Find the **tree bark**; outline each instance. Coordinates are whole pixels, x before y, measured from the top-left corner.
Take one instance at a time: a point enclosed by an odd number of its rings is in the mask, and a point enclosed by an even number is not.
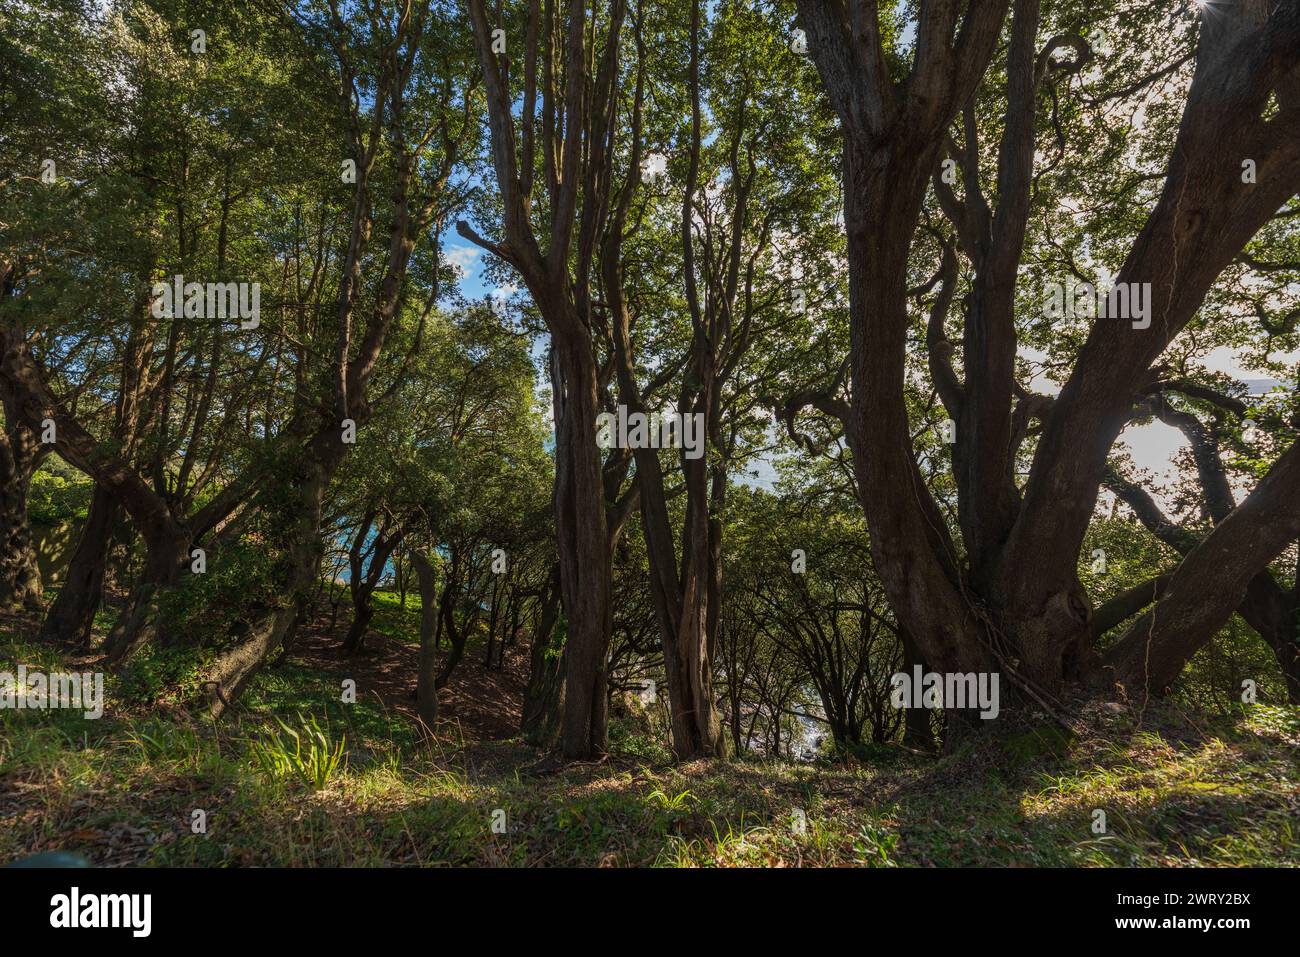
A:
[[[121,512],[112,494],[102,486],[95,485],[87,518],[69,564],[63,585],[43,622],[42,640],[71,643],[86,649],[91,645],[94,618],[102,603],[108,552],[114,527]]]
[[[1247,587],[1246,596],[1238,612],[1261,637],[1273,652],[1283,676],[1288,700],[1291,704],[1300,704],[1300,581],[1296,581],[1290,590],[1283,590],[1266,568],[1253,577]]]
[[[222,717],[239,698],[270,656],[283,642],[303,613],[305,601],[317,579],[324,548],[320,533],[321,514],[326,488],[342,460],[345,447],[339,440],[339,430],[330,422],[319,430],[299,460],[293,486],[297,492],[296,513],[291,535],[285,598],[281,605],[257,622],[247,638],[223,653],[213,664],[205,682],[209,697],[208,708],[213,719]]]
[[[0,609],[26,608],[35,610],[41,606],[42,584],[27,508],[30,482],[38,461],[38,444],[36,436],[22,421],[15,419],[7,410],[5,428],[0,431]]]
[[[344,649],[350,654],[356,654],[362,650],[369,625],[374,616],[373,595],[389,559],[401,541],[402,531],[386,529],[382,523],[372,543],[368,565],[364,560],[364,538],[368,536],[372,524],[366,520],[359,533],[350,556],[350,575],[349,586],[354,608],[353,618],[344,641]]]
[[[1300,703],[1300,584],[1294,581],[1290,590],[1283,589],[1267,566],[1252,576],[1237,612],[1271,649],[1283,674],[1289,701]],[[1174,408],[1161,393],[1154,397],[1157,414],[1164,422],[1182,430],[1190,442],[1203,497],[1204,510],[1216,526],[1234,512],[1236,505],[1229,476],[1222,459],[1217,428],[1207,428],[1194,414]],[[1145,488],[1111,471],[1107,479],[1108,486],[1131,508],[1149,532],[1184,557],[1194,549],[1199,539],[1193,531],[1171,521]],[[1121,593],[1095,612],[1092,624],[1094,639],[1158,600],[1172,576],[1171,572]],[[1244,416],[1246,407],[1220,396],[1212,398],[1227,402],[1234,414]],[[1181,382],[1175,389],[1192,394],[1198,387]]]
[[[1033,56],[1037,1],[1017,0],[1008,59],[1008,111],[998,171],[998,210],[991,212],[979,191],[972,113],[967,113],[966,197],[960,204],[936,182],[936,192],[977,268],[965,330],[965,386],[946,374],[935,377],[945,402],[957,406],[959,514],[967,552],[960,559],[913,457],[905,395],[909,322],[906,280],[911,237],[949,125],[962,112],[987,68],[1007,5],[937,2],[921,7],[912,72],[900,82],[888,66],[874,10],[843,19],[836,5],[799,0],[809,45],[844,131],[845,208],[850,270],[852,406],[846,431],[870,529],[874,560],[899,621],[911,634],[928,666],[938,671],[1003,671],[1019,690],[1052,689],[1092,668],[1090,608],[1077,574],[1077,559],[1112,443],[1126,422],[1152,362],[1193,316],[1219,272],[1300,186],[1300,127],[1282,87],[1294,81],[1300,56],[1300,5],[1248,3],[1204,17],[1197,66],[1161,198],[1132,247],[1116,283],[1150,282],[1152,321],[1145,330],[1117,320],[1095,322],[1071,377],[1050,408],[1021,502],[1008,475],[1028,407],[1011,408],[1015,333],[1011,311],[1032,167],[1035,89],[1043,74],[1062,68],[1046,55]],[[1158,630],[1167,650],[1157,663],[1170,668],[1218,615],[1225,591],[1240,595],[1251,575],[1229,574],[1219,588],[1202,593],[1195,563],[1184,563],[1160,601],[1165,621],[1181,620],[1189,631]],[[1237,152],[1222,150],[1224,142],[1239,143],[1262,171],[1256,184],[1243,184]],[[1284,115],[1271,122],[1260,118],[1275,89]],[[1275,530],[1267,547],[1243,560],[1259,571],[1258,555],[1277,546]],[[1134,660],[1126,657],[1120,670],[1128,682],[1135,680]]]
[[[436,624],[438,609],[435,569],[427,554],[421,550],[412,548],[408,552],[416,572],[421,604],[420,644],[417,671],[417,712],[427,727],[432,730],[436,725],[438,706],[436,682],[437,668],[437,647]]]
[[[563,417],[556,444],[557,471],[554,495],[562,596],[569,628],[565,648],[566,683],[563,722],[563,750],[567,757],[588,758],[604,754],[607,747],[606,661],[612,624],[610,601],[611,578],[601,463],[596,440],[597,394],[596,369],[588,343],[559,343],[559,363],[562,371]]]
[[[1075,561],[1086,533],[1111,446],[1126,422],[1152,362],[1192,319],[1215,279],[1252,237],[1300,187],[1300,128],[1293,105],[1271,124],[1260,118],[1272,92],[1295,78],[1300,57],[1300,6],[1280,3],[1269,14],[1264,4],[1242,3],[1204,16],[1194,77],[1170,159],[1163,192],[1116,277],[1117,284],[1150,282],[1151,323],[1144,330],[1116,320],[1096,322],[1045,424],[1024,491],[1024,501],[1000,563],[999,588],[1020,619],[1048,621],[1052,607],[1072,602],[1077,588]],[[1259,169],[1257,183],[1242,183],[1239,152],[1254,159]],[[1241,144],[1242,150],[1223,150],[1224,143]]]
[[[552,567],[549,581],[541,594],[539,617],[532,637],[529,680],[522,707],[521,732],[530,743],[544,747],[552,745],[559,734],[564,706],[564,679],[565,671],[563,646],[556,648],[553,641],[559,616],[560,598],[559,562]]]

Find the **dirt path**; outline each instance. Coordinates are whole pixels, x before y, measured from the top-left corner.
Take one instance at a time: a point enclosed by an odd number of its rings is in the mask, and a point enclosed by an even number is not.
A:
[[[356,679],[358,696],[377,695],[388,710],[415,720],[414,694],[418,648],[411,642],[397,639],[373,630],[367,633],[364,653],[351,657],[342,650],[346,621],[331,631],[325,618],[305,626],[287,658],[291,663],[327,674]],[[505,739],[517,735],[529,667],[528,652],[523,642],[506,649],[501,670],[486,670],[482,664],[483,645],[470,644],[447,686],[439,692],[440,720],[459,730],[467,743]],[[40,619],[32,614],[0,614],[0,626],[25,641],[36,642]],[[60,649],[67,668],[87,669],[103,661],[99,650]]]
[[[343,627],[330,634],[324,621],[305,628],[289,653],[289,661],[313,670],[356,679],[358,696],[378,695],[386,708],[415,720],[414,694],[418,651],[415,645],[370,630],[365,640],[365,651],[352,657],[342,650]],[[518,733],[522,703],[527,681],[528,657],[526,648],[519,642],[505,651],[502,670],[486,670],[482,663],[482,645],[468,646],[464,657],[439,695],[439,718],[453,726],[458,725],[467,742],[506,739]]]

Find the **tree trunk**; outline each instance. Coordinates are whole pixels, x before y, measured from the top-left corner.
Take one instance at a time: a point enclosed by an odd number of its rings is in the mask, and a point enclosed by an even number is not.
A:
[[[555,636],[560,604],[559,562],[552,567],[551,578],[540,599],[541,605],[537,623],[532,639],[529,682],[525,694],[522,710],[521,731],[527,741],[536,745],[547,747],[554,743],[561,727],[564,704],[564,677],[565,673],[563,645],[556,647]]]
[[[946,200],[937,176],[935,189],[977,267],[964,334],[964,385],[935,376],[946,405],[956,397],[958,513],[967,548],[961,561],[914,459],[906,405],[908,256],[929,176],[937,170],[950,124],[969,104],[1001,33],[1006,3],[971,4],[954,39],[951,4],[923,5],[916,34],[929,38],[904,83],[898,83],[885,56],[874,13],[846,20],[830,4],[798,0],[814,58],[844,130],[845,209],[850,271],[852,406],[846,430],[870,530],[874,561],[901,625],[909,630],[926,665],[940,672],[1001,670],[1016,689],[1053,688],[1092,669],[1090,608],[1076,568],[1112,442],[1127,423],[1154,361],[1192,318],[1217,276],[1300,185],[1297,126],[1264,119],[1270,97],[1294,81],[1300,41],[1300,10],[1289,4],[1244,3],[1203,20],[1196,68],[1160,199],[1132,246],[1115,282],[1150,283],[1147,327],[1112,321],[1094,323],[1068,380],[1046,415],[1021,503],[1006,479],[1017,439],[1008,442],[1015,350],[1012,301],[1023,237],[1034,146],[1036,0],[1018,0],[1007,62],[1008,114],[999,162],[996,215],[982,198],[975,169],[968,169],[964,201]],[[1253,576],[1275,555],[1291,522],[1282,516],[1266,533],[1248,518],[1216,530],[1182,563],[1156,607],[1114,648],[1107,662],[1132,693],[1138,681],[1162,688],[1229,613]],[[1252,158],[1270,173],[1243,184],[1238,157],[1223,152],[1224,142],[1252,143]]]
[[[450,646],[448,655],[435,679],[435,688],[440,689],[446,687],[451,677],[463,656],[471,625],[472,620],[464,623],[464,627],[458,627],[455,618],[455,596],[454,579],[449,579],[444,590],[439,611]]]
[[[1192,655],[1212,637],[1242,603],[1253,577],[1268,566],[1286,546],[1300,536],[1300,445],[1293,445],[1278,461],[1250,495],[1186,555],[1158,600],[1106,654],[1104,667],[1129,694],[1160,693],[1172,683]]]
[[[347,634],[344,641],[344,648],[350,654],[357,654],[363,649],[364,639],[374,615],[374,610],[369,590],[361,590],[353,594],[354,602],[354,614]]]
[[[46,418],[53,418],[56,431],[55,447],[59,454],[106,489],[131,517],[145,541],[148,551],[145,574],[130,605],[119,618],[109,642],[109,654],[120,661],[155,631],[156,591],[173,583],[189,547],[189,533],[172,512],[170,503],[149,486],[134,469],[127,458],[114,453],[110,443],[99,442],[81,423],[63,410],[50,393],[42,377],[42,372],[18,330],[0,328],[0,378],[3,382],[6,416],[23,419],[29,428],[37,431]],[[125,434],[126,426],[119,425],[117,435]]]
[[[37,452],[36,438],[25,424],[6,413],[6,429],[0,429],[0,608],[40,608],[42,585],[27,509],[30,481],[36,464]]]
[[[933,750],[934,744],[930,722],[930,713],[926,708],[904,708],[904,725],[903,742],[905,746],[925,751]],[[924,670],[925,665],[915,644],[905,630],[899,632],[903,648],[903,674],[911,675],[915,666],[920,664]]]
[[[983,652],[972,611],[957,586],[960,576],[943,516],[936,509],[912,453],[904,380],[909,322],[906,307],[908,249],[935,156],[933,147],[920,155],[900,158],[889,148],[874,148],[846,134],[845,157],[846,222],[850,272],[851,341],[852,409],[847,430],[859,488],[871,535],[873,559],[898,620],[908,629],[928,666],[944,672],[990,671],[990,658]]]
[[[344,648],[350,654],[357,654],[362,650],[369,625],[374,616],[373,595],[389,559],[401,540],[401,531],[386,533],[382,526],[374,541],[368,567],[363,564],[358,546],[365,543],[359,540],[366,536],[370,525],[366,522],[354,545],[355,555],[351,563],[350,590],[354,607],[354,615],[344,642]]]
[[[343,457],[345,447],[339,440],[339,433],[332,423],[322,426],[299,460],[299,471],[293,486],[298,492],[297,515],[291,533],[288,577],[285,602],[256,624],[248,638],[223,653],[212,665],[205,685],[209,693],[208,709],[212,718],[219,718],[229,710],[270,656],[282,643],[304,611],[303,604],[317,578],[324,549],[320,533],[321,511],[327,486]]]
[[[1239,610],[1273,652],[1283,677],[1288,702],[1294,705],[1300,705],[1300,602],[1296,600],[1300,590],[1280,594],[1280,600],[1266,619],[1248,613],[1251,603],[1251,594],[1255,589],[1255,580],[1251,581],[1245,606]]]
[[[1278,641],[1271,645],[1284,678],[1288,702],[1293,705],[1300,705],[1300,627],[1295,618],[1297,612],[1293,612],[1290,631],[1279,633]]]
[[[562,748],[569,758],[591,758],[604,754],[607,748],[606,662],[612,622],[610,603],[610,569],[601,463],[596,439],[597,375],[589,344],[582,342],[557,342],[561,415],[557,418],[556,473],[554,497],[562,595],[568,629],[565,651],[566,680]]]
[[[161,601],[167,590],[175,585],[190,560],[190,538],[183,529],[169,525],[159,529],[146,541],[147,555],[145,571],[133,590],[127,605],[119,615],[105,641],[105,652],[110,662],[117,664],[125,661],[158,636],[161,628]]]
[[[487,634],[486,647],[483,666],[486,671],[492,667],[493,652],[496,645],[496,632],[500,610],[499,603],[500,598],[499,593],[500,581],[494,576]]]
[[[494,44],[488,11],[482,0],[469,0],[467,6],[472,22],[488,111],[492,160],[502,201],[504,242],[495,244],[478,235],[465,221],[457,224],[462,235],[506,260],[519,271],[552,337],[552,387],[556,426],[554,508],[563,603],[569,627],[566,649],[566,701],[563,720],[563,752],[571,758],[592,758],[607,751],[606,661],[611,628],[610,579],[605,502],[596,426],[600,389],[592,331],[596,324],[591,296],[592,251],[606,224],[608,197],[599,190],[614,167],[606,126],[614,110],[620,32],[627,5],[621,0],[612,3],[602,55],[589,48],[586,4],[569,3],[566,13],[544,24],[547,56],[563,62],[563,92],[557,96],[550,65],[544,69],[543,102],[552,106],[562,97],[564,121],[558,157],[546,146],[551,225],[544,254],[532,227],[530,212],[534,162],[532,137],[523,137],[526,154],[521,161],[513,131],[513,96]],[[557,131],[549,126],[541,142],[550,144]],[[593,84],[587,66],[599,59]],[[530,70],[537,65],[539,50],[534,45]]]
[[[94,489],[88,515],[77,546],[71,558],[64,583],[44,622],[42,640],[71,643],[84,648],[90,647],[94,617],[102,602],[107,558],[113,529],[120,511],[110,491],[97,484]]]
[[[410,560],[415,569],[421,602],[420,642],[417,672],[417,711],[422,721],[431,730],[435,727],[438,709],[436,681],[437,669],[437,645],[436,622],[438,614],[438,601],[435,569],[427,554],[417,549],[409,549]]]

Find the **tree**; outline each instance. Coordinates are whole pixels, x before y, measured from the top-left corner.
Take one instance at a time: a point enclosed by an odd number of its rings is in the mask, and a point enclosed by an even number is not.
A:
[[[799,489],[784,486],[777,495],[757,490],[738,496],[732,519],[738,539],[733,579],[740,592],[729,605],[732,633],[751,633],[755,645],[769,644],[797,668],[817,704],[805,716],[824,723],[836,744],[843,747],[895,739],[904,715],[890,706],[890,677],[903,666],[902,644],[879,582],[862,572],[869,564],[869,547],[860,513],[853,514],[854,499],[829,493],[821,485]],[[740,738],[741,695],[732,700],[732,738]],[[754,659],[757,648],[737,649],[731,655]],[[797,557],[792,556],[791,542],[798,542]]]
[[[38,605],[42,590],[42,584],[27,513],[27,500],[32,475],[48,449],[43,450],[35,435],[20,418],[6,411],[4,428],[0,430],[0,607],[11,608]]]
[[[610,630],[608,533],[601,459],[595,442],[600,380],[593,340],[592,282],[595,250],[606,216],[612,157],[610,143],[626,2],[615,0],[605,20],[589,23],[584,1],[529,3],[523,58],[523,91],[518,139],[508,70],[482,0],[467,2],[485,87],[493,164],[502,206],[501,239],[486,240],[465,221],[457,224],[461,234],[511,265],[520,275],[548,329],[554,358],[552,384],[556,397],[556,472],[554,502],[564,606],[568,624],[563,746],[566,756],[588,758],[606,749],[606,660]],[[549,208],[544,245],[535,230],[532,206],[535,181],[540,168]],[[597,62],[596,76],[588,75],[588,62]]]
[[[338,288],[333,357],[320,403],[309,406],[290,432],[306,437],[297,452],[289,484],[298,498],[289,535],[288,601],[257,626],[248,640],[224,652],[211,671],[212,713],[221,715],[295,624],[319,569],[321,505],[328,485],[346,454],[348,428],[362,428],[372,415],[366,389],[406,298],[406,277],[416,248],[446,220],[460,199],[448,184],[474,134],[467,105],[473,86],[457,82],[456,18],[440,5],[422,2],[388,18],[376,8],[347,21],[337,8],[309,12],[300,27],[332,47],[339,81],[338,101],[345,115],[349,152],[357,163],[349,239]],[[376,214],[371,205],[372,179],[377,179],[382,160],[391,179],[387,252],[374,258],[369,247]],[[354,338],[353,322],[369,298],[369,312]],[[369,291],[362,283],[368,266],[377,273]],[[374,94],[367,114],[362,92]]]
[[[1043,703],[1065,681],[1104,671],[1126,689],[1159,688],[1237,607],[1251,578],[1294,536],[1293,454],[1284,454],[1255,492],[1186,559],[1152,610],[1153,630],[1142,620],[1098,662],[1091,646],[1089,604],[1077,576],[1077,559],[1105,470],[1107,454],[1150,376],[1152,362],[1190,321],[1218,274],[1300,186],[1300,135],[1292,100],[1300,38],[1300,4],[1242,4],[1202,20],[1193,74],[1158,199],[1129,248],[1115,284],[1149,283],[1151,324],[1142,328],[1115,321],[1095,321],[1055,402],[1027,395],[1014,379],[1017,336],[1013,306],[1033,192],[1035,139],[1043,118],[1037,108],[1053,77],[1078,69],[1089,50],[1075,32],[1057,34],[1039,47],[1041,12],[1037,0],[1015,0],[1009,31],[995,206],[983,199],[969,107],[995,56],[1007,4],[930,3],[920,9],[910,64],[898,47],[900,23],[871,3],[801,3],[798,9],[827,93],[841,120],[852,320],[852,405],[848,430],[877,568],[899,619],[931,667],[948,672],[999,669],[1022,693]],[[932,181],[976,271],[963,315],[962,378],[937,355],[936,385],[957,427],[954,457],[962,547],[955,545],[913,456],[906,397],[910,246]],[[957,202],[941,176],[957,117],[965,130],[964,196]],[[1030,421],[1043,422],[1024,483],[1015,481],[1015,463]],[[1255,544],[1233,554],[1232,575],[1211,572],[1226,545],[1247,539]],[[1256,183],[1243,183],[1241,158],[1222,144],[1240,143],[1259,171]],[[1073,61],[1058,61],[1058,49],[1081,50]]]

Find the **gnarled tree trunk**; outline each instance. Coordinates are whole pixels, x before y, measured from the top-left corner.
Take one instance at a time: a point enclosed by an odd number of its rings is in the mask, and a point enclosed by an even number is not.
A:
[[[1222,269],[1300,186],[1300,129],[1293,96],[1300,57],[1300,5],[1254,1],[1214,9],[1203,18],[1197,64],[1162,194],[1130,251],[1115,284],[1150,283],[1151,322],[1144,328],[1113,319],[1095,323],[1059,398],[1013,405],[1016,337],[1012,308],[1032,180],[1036,99],[1043,76],[1080,65],[1051,59],[1060,36],[1036,54],[1038,0],[1016,0],[1007,61],[1007,116],[999,154],[996,210],[981,196],[973,112],[967,114],[964,198],[959,202],[935,174],[935,190],[976,270],[963,336],[965,382],[939,362],[935,383],[959,428],[955,455],[964,555],[956,549],[912,452],[906,401],[908,257],[930,175],[937,173],[952,121],[965,110],[994,52],[1008,4],[939,2],[922,5],[911,73],[896,82],[873,10],[844,21],[834,4],[798,0],[810,48],[844,130],[845,209],[850,271],[852,405],[846,429],[871,534],[874,561],[897,615],[928,667],[945,672],[1001,670],[1006,683],[1042,702],[1064,681],[1093,673],[1091,611],[1076,566],[1113,441],[1132,416],[1153,362],[1192,317]],[[1256,528],[1248,501],[1188,555],[1146,620],[1112,651],[1109,664],[1131,692],[1136,681],[1162,687],[1242,599],[1247,583],[1280,550],[1290,522],[1247,547],[1245,529]],[[1045,422],[1023,490],[1010,477],[1029,416]],[[1249,142],[1260,173],[1256,183],[1242,183],[1239,157],[1221,146]],[[1275,90],[1283,115],[1272,121],[1261,118]],[[942,339],[942,313],[931,324],[932,339]],[[1064,44],[1087,50],[1077,37]]]
[[[368,565],[365,560],[365,540],[369,535],[372,522],[369,516],[358,533],[349,554],[350,564],[349,590],[353,601],[354,615],[344,642],[346,652],[353,654],[360,652],[370,623],[374,616],[373,595],[389,559],[401,541],[402,533],[400,529],[390,529],[381,524],[371,545]]]

